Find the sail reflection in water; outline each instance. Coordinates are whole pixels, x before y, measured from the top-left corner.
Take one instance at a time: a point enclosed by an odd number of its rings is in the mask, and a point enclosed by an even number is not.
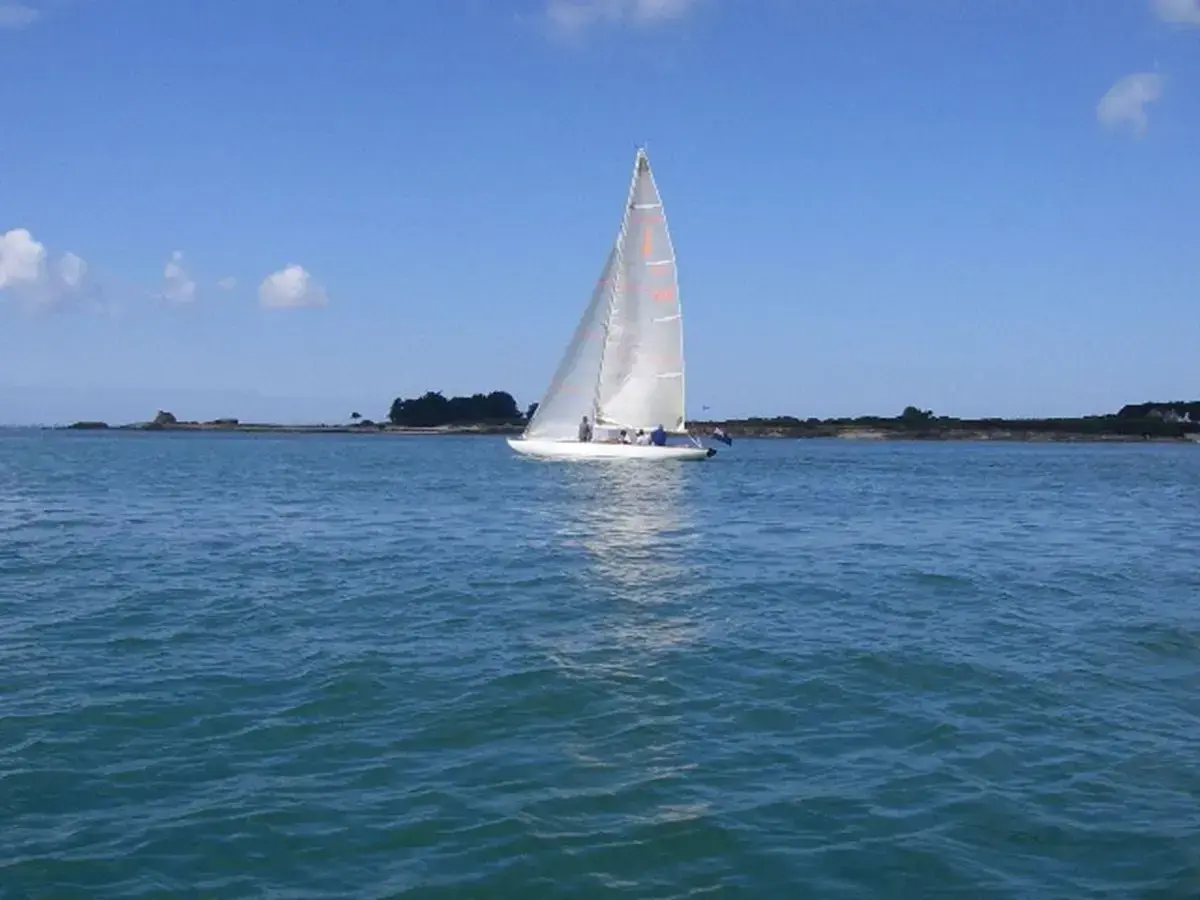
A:
[[[642,600],[674,591],[683,561],[695,540],[692,516],[684,495],[686,468],[614,463],[588,466],[572,466],[573,484],[578,493],[577,515],[565,524],[564,535],[576,539],[590,551],[592,572],[597,582],[634,589],[625,599]]]
[[[584,549],[584,577],[590,604],[608,625],[593,635],[578,635],[578,641],[615,640],[627,651],[660,649],[694,639],[700,630],[694,593],[680,586],[695,583],[682,575],[696,565],[698,535],[696,514],[689,499],[688,483],[697,475],[690,468],[623,462],[570,466],[563,486],[570,499],[560,507],[558,535],[564,542]]]
[[[694,484],[702,475],[700,468],[621,461],[556,466],[555,535],[561,543],[579,553],[577,574],[584,593],[566,604],[575,611],[570,627],[547,634],[543,648],[556,671],[573,685],[573,694],[589,698],[558,745],[573,767],[568,783],[588,786],[571,795],[575,804],[602,806],[613,826],[673,829],[689,833],[710,815],[707,799],[691,786],[700,750],[680,706],[689,700],[686,688],[663,674],[677,665],[664,657],[701,653],[710,612],[694,576],[701,531]],[[571,834],[575,822],[560,823]]]

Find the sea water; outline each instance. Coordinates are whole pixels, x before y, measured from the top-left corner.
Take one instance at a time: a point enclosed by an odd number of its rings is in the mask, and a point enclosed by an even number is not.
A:
[[[1040,898],[1200,896],[1200,449],[1193,446],[738,441],[709,462],[667,465],[541,462],[518,457],[496,438],[12,432],[0,436],[0,896],[7,898],[139,897],[284,898],[484,897]]]

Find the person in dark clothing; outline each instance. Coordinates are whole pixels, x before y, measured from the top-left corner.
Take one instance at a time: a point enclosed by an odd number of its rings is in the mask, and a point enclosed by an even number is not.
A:
[[[666,442],[666,434],[662,425],[660,423],[651,433],[651,443],[656,446],[665,446]]]
[[[590,442],[592,438],[592,427],[586,415],[582,417],[579,427],[578,434],[578,442]]]

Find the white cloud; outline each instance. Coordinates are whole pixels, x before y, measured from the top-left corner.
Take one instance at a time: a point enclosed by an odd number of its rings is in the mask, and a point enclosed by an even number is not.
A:
[[[87,264],[81,257],[71,252],[67,252],[60,259],[58,265],[58,271],[61,281],[69,288],[74,289],[80,286],[86,273]]]
[[[622,24],[649,25],[683,17],[697,5],[698,0],[546,0],[545,13],[546,20],[555,31],[570,36],[577,35],[593,26],[603,24]]]
[[[237,284],[237,278],[230,276],[218,280],[217,285],[221,290],[228,291],[233,291]]]
[[[673,19],[682,17],[696,5],[697,0],[632,0],[632,16],[635,21],[650,22]]]
[[[20,2],[0,3],[0,29],[20,29],[32,25],[40,16],[40,10]]]
[[[47,263],[48,255],[44,245],[33,237],[28,229],[15,228],[0,235],[0,292],[11,290],[21,304],[30,310],[44,311],[57,307],[67,294],[77,292],[83,284],[87,266],[84,260],[76,254],[67,251],[59,257],[52,274]]]
[[[1153,8],[1158,17],[1167,22],[1186,25],[1200,26],[1200,0],[1153,0]]]
[[[1146,106],[1160,98],[1162,94],[1164,81],[1160,75],[1153,73],[1136,73],[1121,78],[1102,98],[1097,107],[1097,117],[1101,124],[1111,128],[1128,127],[1136,136],[1144,134],[1148,125]]]
[[[37,285],[43,279],[44,273],[45,247],[35,240],[27,229],[16,228],[0,235],[0,289],[30,287]]]
[[[260,305],[270,308],[293,308],[323,306],[328,302],[324,288],[312,280],[310,275],[301,265],[290,264],[284,268],[270,275],[262,282],[259,288]]]
[[[195,299],[196,285],[182,266],[183,253],[175,250],[164,268],[164,278],[165,284],[161,295],[169,301],[179,303],[186,303]]]

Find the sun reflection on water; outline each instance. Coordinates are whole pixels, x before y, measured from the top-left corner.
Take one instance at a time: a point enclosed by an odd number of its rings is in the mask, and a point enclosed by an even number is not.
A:
[[[575,506],[574,515],[564,525],[589,553],[590,567],[598,585],[609,586],[626,599],[648,601],[670,595],[681,579],[688,553],[694,543],[692,510],[686,494],[686,481],[680,465],[622,464],[591,467],[572,476],[582,502]]]
[[[583,576],[586,584],[587,626],[557,635],[549,654],[560,671],[598,691],[594,714],[562,742],[562,750],[580,769],[598,774],[608,784],[609,804],[621,809],[629,824],[648,826],[684,823],[710,815],[709,806],[689,790],[689,779],[696,766],[694,747],[678,713],[681,686],[662,675],[667,655],[701,652],[707,614],[696,592],[694,570],[699,554],[698,504],[690,493],[690,473],[680,465],[618,463],[573,466],[566,475],[556,534],[566,545],[583,550]]]

